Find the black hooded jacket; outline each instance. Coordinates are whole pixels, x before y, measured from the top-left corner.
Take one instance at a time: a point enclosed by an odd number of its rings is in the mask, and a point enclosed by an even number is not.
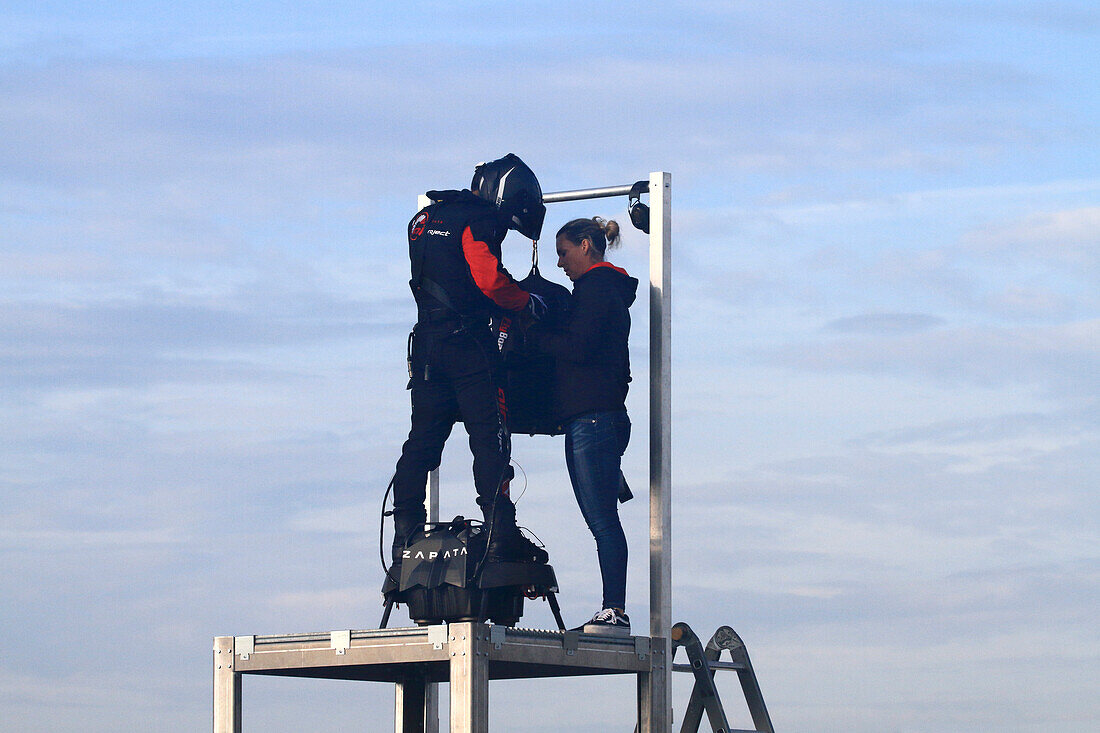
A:
[[[554,356],[556,361],[555,402],[557,418],[563,423],[583,413],[624,410],[630,375],[628,344],[630,325],[629,308],[635,301],[638,281],[623,270],[608,263],[599,263],[574,281],[569,314],[563,328],[552,331],[541,328],[537,324],[530,329],[529,338],[535,347]]]

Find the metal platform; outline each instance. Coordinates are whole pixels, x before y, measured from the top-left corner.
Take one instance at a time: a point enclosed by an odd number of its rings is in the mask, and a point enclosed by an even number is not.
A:
[[[484,733],[488,727],[488,680],[614,674],[637,674],[638,723],[641,733],[667,733],[671,728],[671,696],[670,673],[672,612],[671,515],[671,173],[651,172],[648,182],[543,194],[544,204],[649,193],[649,501],[649,631],[652,636],[611,639],[573,633],[515,629],[476,623],[456,623],[440,626],[270,636],[216,637],[214,648],[214,732],[227,733],[241,731],[241,678],[247,674],[377,681],[397,684],[395,731],[434,733],[435,716],[425,716],[425,710],[434,709],[436,682],[450,682],[450,733]],[[438,520],[439,473],[430,473],[426,504],[430,521]],[[430,203],[426,197],[419,197],[418,209]]]
[[[247,674],[386,682],[397,684],[396,733],[432,733],[425,713],[432,683],[450,682],[450,733],[485,733],[488,729],[488,680],[619,674],[636,674],[639,732],[657,733],[660,721],[668,720],[666,681],[666,639],[645,637],[606,637],[587,634],[524,629],[469,622],[435,626],[263,636],[214,637],[214,684],[213,729],[215,733],[240,733],[242,716],[241,677]]]

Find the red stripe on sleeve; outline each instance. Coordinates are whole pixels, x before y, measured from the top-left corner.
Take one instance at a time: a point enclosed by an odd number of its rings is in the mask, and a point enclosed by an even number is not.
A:
[[[527,305],[530,296],[508,277],[503,270],[497,257],[493,255],[486,243],[475,239],[470,228],[466,227],[462,236],[462,244],[464,255],[476,284],[483,293],[501,307],[507,310],[518,311]]]

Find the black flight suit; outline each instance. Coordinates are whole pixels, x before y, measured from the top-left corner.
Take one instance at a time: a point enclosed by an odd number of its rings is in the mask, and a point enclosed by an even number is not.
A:
[[[504,394],[497,380],[498,350],[489,323],[493,311],[519,311],[527,305],[530,295],[518,286],[500,263],[500,246],[508,230],[495,207],[466,190],[428,193],[435,202],[418,213],[409,224],[408,236],[412,273],[411,285],[418,308],[418,319],[410,339],[411,430],[398,461],[394,481],[395,546],[426,518],[424,506],[427,473],[439,466],[444,445],[456,420],[464,423],[473,457],[473,473],[478,503],[484,510],[500,498],[498,509],[514,519],[514,509],[507,491],[512,474]]]

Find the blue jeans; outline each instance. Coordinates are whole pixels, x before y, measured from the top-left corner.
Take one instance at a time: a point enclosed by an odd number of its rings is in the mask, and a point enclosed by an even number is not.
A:
[[[629,442],[631,423],[625,411],[588,413],[576,417],[565,425],[565,449],[568,474],[582,514],[596,542],[603,587],[603,608],[625,608],[627,559],[627,546],[617,507],[620,486],[621,458]]]

